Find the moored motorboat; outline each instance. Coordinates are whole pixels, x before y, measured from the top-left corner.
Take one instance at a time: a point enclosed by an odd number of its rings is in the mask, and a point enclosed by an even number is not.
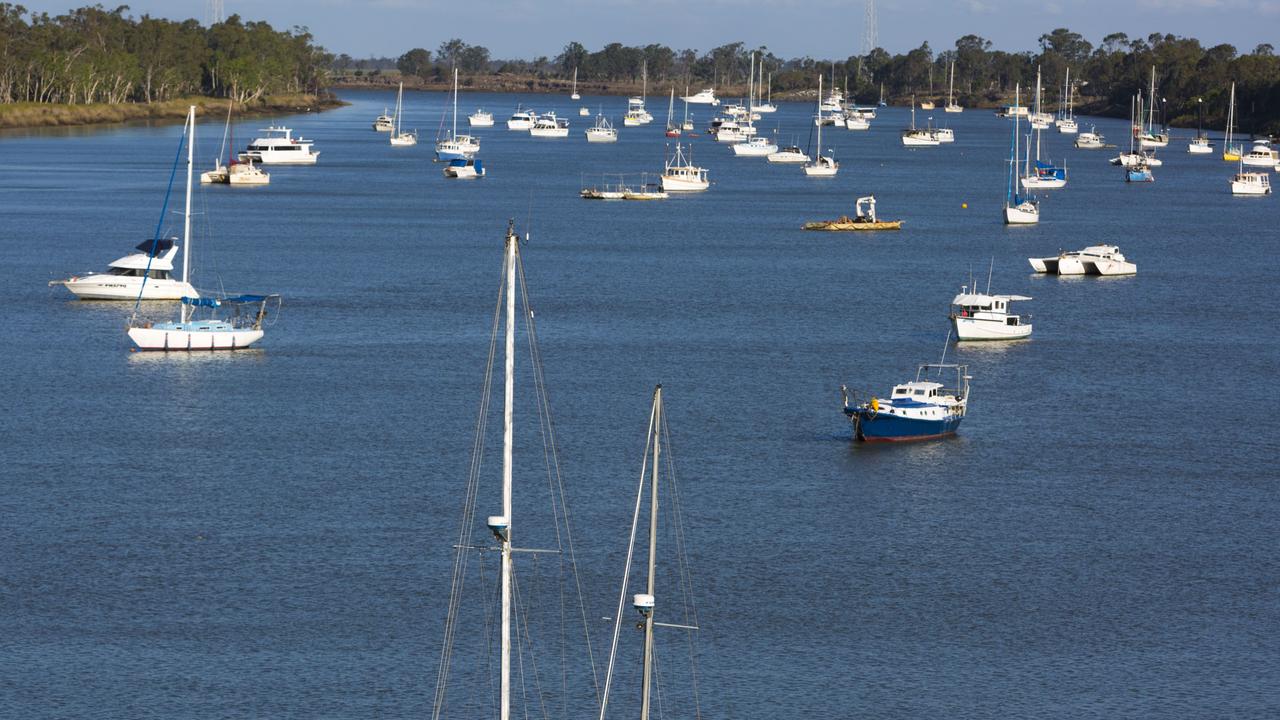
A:
[[[469,179],[485,177],[485,169],[481,160],[469,157],[467,158],[456,158],[449,161],[447,165],[443,168],[443,175],[448,178],[463,179]]]
[[[721,102],[715,96],[713,88],[706,88],[695,94],[680,97],[685,102],[691,104],[706,104],[714,106],[718,106]]]
[[[514,113],[510,116],[506,122],[508,130],[517,131],[528,131],[532,128],[537,116],[532,110],[526,110],[519,106]]]
[[[810,157],[802,150],[797,146],[793,145],[784,148],[767,156],[768,162],[780,164],[799,164],[810,162]]]
[[[1129,275],[1136,274],[1136,264],[1129,262],[1116,245],[1094,245],[1075,251],[1064,251],[1053,257],[1027,258],[1035,272],[1062,275]]]
[[[390,132],[394,130],[394,124],[395,118],[387,113],[389,112],[385,107],[383,113],[376,118],[372,125],[373,129],[378,132]]]
[[[761,136],[757,136],[744,143],[733,144],[731,147],[735,156],[759,157],[768,156],[778,152],[779,148],[776,142],[766,137]]]
[[[1264,167],[1269,169],[1280,163],[1280,152],[1274,150],[1266,143],[1260,142],[1256,142],[1248,153],[1244,154],[1241,158],[1241,162],[1244,166],[1257,167]]]
[[[136,246],[136,251],[110,262],[106,272],[75,275],[63,280],[50,281],[49,285],[63,285],[81,300],[137,300],[140,296],[144,300],[177,300],[183,297],[199,297],[198,293],[190,283],[173,277],[174,259],[180,249],[178,238],[158,238],[143,241]]]
[[[1245,171],[1243,161],[1238,173],[1233,176],[1230,182],[1232,194],[1239,196],[1256,196],[1269,195],[1272,191],[1269,174],[1265,171]]]
[[[953,300],[949,316],[957,339],[964,341],[1008,340],[1026,338],[1031,334],[1033,326],[1025,321],[1029,316],[1024,317],[1010,311],[1009,303],[1027,301],[1033,298],[1019,295],[994,295],[987,293],[970,293],[965,286]]]
[[[494,119],[492,113],[481,109],[479,109],[468,117],[469,127],[476,127],[487,128],[494,126]]]
[[[550,112],[537,118],[530,130],[531,137],[548,138],[564,138],[568,136],[569,130],[569,120],[556,117],[555,112]]]
[[[616,128],[610,123],[606,117],[601,114],[597,116],[595,124],[584,132],[587,142],[592,143],[610,143],[618,141],[618,134]]]
[[[665,192],[689,192],[704,191],[709,188],[708,174],[706,169],[693,165],[691,157],[687,158],[684,154],[680,143],[677,142],[674,154],[670,160],[666,162],[663,174],[661,178],[661,189]]]
[[[1075,147],[1079,149],[1101,149],[1106,147],[1104,136],[1096,132],[1096,127],[1091,127],[1091,131],[1078,133],[1075,143]]]
[[[889,398],[871,397],[862,403],[851,397],[847,388],[842,387],[843,411],[853,425],[855,439],[868,442],[893,442],[935,439],[954,435],[966,414],[970,379],[966,365],[944,364],[921,364],[918,369],[915,381],[894,385]],[[943,371],[954,371],[956,378],[953,388],[927,378],[935,369],[939,377]]]
[[[265,135],[252,141],[245,150],[239,154],[240,161],[252,160],[262,164],[316,164],[320,152],[312,150],[313,141],[307,140],[301,137],[293,138],[291,128],[273,125],[261,130]]]

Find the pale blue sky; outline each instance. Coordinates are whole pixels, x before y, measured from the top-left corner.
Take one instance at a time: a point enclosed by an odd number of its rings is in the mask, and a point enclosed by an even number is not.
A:
[[[490,48],[492,58],[554,56],[573,39],[594,50],[611,41],[637,46],[652,43],[704,51],[721,44],[742,40],[752,47],[763,45],[782,57],[844,58],[861,50],[864,0],[451,0],[274,0],[268,1],[224,0],[226,13],[270,22],[277,29],[306,24],[325,48],[357,57],[395,55],[416,46],[434,50],[441,41],[454,37]],[[1119,31],[1138,38],[1156,32],[1195,37],[1207,46],[1229,42],[1245,53],[1264,41],[1280,45],[1280,0],[896,0],[878,0],[879,46],[899,53],[928,40],[935,51],[952,47],[955,39],[970,32],[991,39],[998,50],[1036,49],[1036,38],[1055,27],[1068,27],[1097,45],[1105,34]],[[207,16],[208,0],[110,0],[102,3],[110,7],[127,2],[133,13],[179,18]],[[28,8],[57,14],[93,0],[18,0]]]

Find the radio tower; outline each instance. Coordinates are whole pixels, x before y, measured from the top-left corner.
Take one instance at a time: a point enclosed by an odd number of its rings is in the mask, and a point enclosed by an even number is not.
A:
[[[220,23],[224,21],[224,0],[208,0],[208,24],[211,26]]]
[[[864,32],[862,42],[861,55],[865,57],[867,55],[878,46],[878,36],[875,4],[874,0],[865,0]]]

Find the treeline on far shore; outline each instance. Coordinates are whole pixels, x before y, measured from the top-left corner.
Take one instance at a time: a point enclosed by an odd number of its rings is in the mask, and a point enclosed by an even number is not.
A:
[[[677,50],[661,45],[627,46],[615,42],[593,52],[576,42],[568,43],[557,56],[531,59],[492,59],[489,50],[455,38],[441,43],[435,51],[416,47],[395,58],[356,59],[344,54],[334,57],[330,77],[341,84],[380,84],[392,70],[413,85],[436,88],[449,81],[453,67],[458,67],[463,87],[488,90],[559,91],[577,73],[580,91],[596,93],[628,92],[639,85],[644,71],[651,93],[664,94],[672,86],[680,93],[714,85],[722,97],[744,94],[753,52],[763,67],[776,97],[816,91],[818,73],[843,88],[860,104],[874,103],[883,95],[889,102],[946,98],[952,62],[955,67],[955,93],[961,105],[987,107],[1008,103],[1019,85],[1026,103],[1041,71],[1045,106],[1053,109],[1062,100],[1067,67],[1071,69],[1075,105],[1081,112],[1124,117],[1136,92],[1148,93],[1151,69],[1155,67],[1158,104],[1169,124],[1194,125],[1202,108],[1206,125],[1220,128],[1225,124],[1230,84],[1236,82],[1238,128],[1246,132],[1280,133],[1280,60],[1269,43],[1243,53],[1229,43],[1206,48],[1196,39],[1156,33],[1140,39],[1113,32],[1095,45],[1081,35],[1061,27],[1038,37],[1037,51],[1011,52],[993,49],[991,41],[969,34],[956,40],[953,47],[936,53],[927,42],[907,53],[891,54],[881,48],[842,59],[780,58],[765,47],[751,48],[738,41],[700,53],[693,49]]]
[[[322,94],[333,57],[317,45],[307,30],[277,31],[265,22],[245,22],[237,15],[207,27],[195,20],[175,21],[144,15],[134,19],[125,5],[109,11],[100,5],[78,8],[61,15],[30,12],[21,5],[0,2],[0,109],[19,103],[90,104],[164,103],[188,96],[224,98],[240,104],[255,104],[270,96],[314,96]]]

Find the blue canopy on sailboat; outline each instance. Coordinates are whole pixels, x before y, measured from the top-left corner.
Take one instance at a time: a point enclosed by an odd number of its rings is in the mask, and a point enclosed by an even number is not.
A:
[[[180,301],[184,304],[196,307],[218,307],[221,305],[221,301],[217,298],[202,298],[182,297]]]

